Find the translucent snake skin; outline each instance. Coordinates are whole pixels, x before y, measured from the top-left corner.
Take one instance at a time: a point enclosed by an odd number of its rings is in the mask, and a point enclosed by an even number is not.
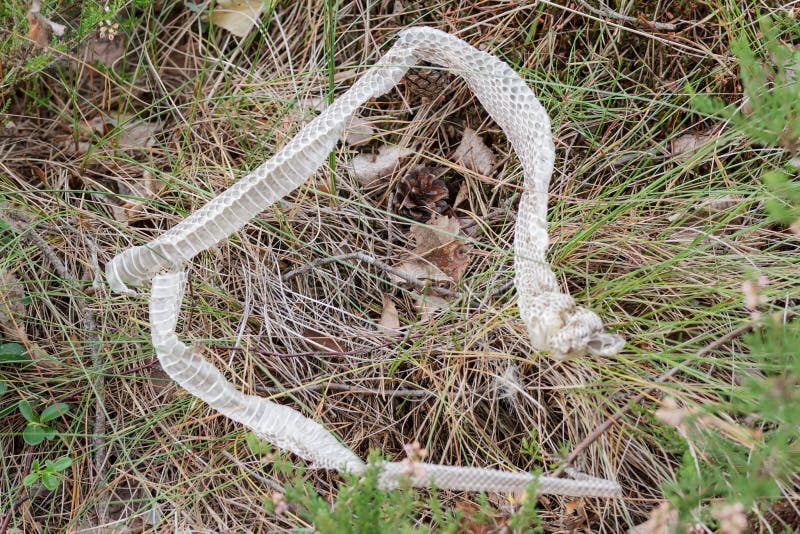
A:
[[[185,389],[231,419],[240,422],[276,446],[292,452],[319,468],[363,472],[365,463],[321,425],[293,409],[236,390],[213,365],[178,339],[175,329],[185,287],[185,262],[239,230],[260,212],[305,182],[325,161],[341,137],[351,116],[367,101],[391,90],[411,67],[424,60],[462,76],[483,106],[506,134],[522,165],[525,181],[515,231],[515,282],[519,297],[519,310],[534,347],[559,360],[590,354],[609,356],[617,353],[625,343],[622,337],[605,332],[597,314],[576,305],[572,297],[562,291],[546,259],[548,243],[547,222],[548,189],[555,159],[549,117],[526,83],[504,62],[447,33],[424,27],[413,27],[401,31],[396,44],[349,89],[307,125],[274,156],[182,222],[148,244],[122,251],[105,268],[108,283],[115,292],[132,293],[128,285],[137,286],[151,281],[150,316],[153,344],[164,370]],[[521,492],[536,479],[539,492],[572,496],[619,496],[622,490],[616,482],[583,476],[575,480],[493,470],[418,463],[410,471],[408,463],[384,463],[381,484],[393,488],[401,477],[407,477],[414,486],[473,491]]]

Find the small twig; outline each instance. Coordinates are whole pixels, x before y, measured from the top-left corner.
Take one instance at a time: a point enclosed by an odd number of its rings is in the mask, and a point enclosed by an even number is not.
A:
[[[297,276],[324,265],[335,262],[340,262],[355,259],[376,267],[389,274],[405,281],[417,287],[429,290],[440,295],[455,298],[461,298],[462,293],[433,285],[412,276],[384,262],[362,252],[354,252],[350,253],[319,259],[285,274],[280,278],[285,282]]]
[[[584,450],[590,446],[609,429],[612,425],[616,423],[634,407],[639,404],[651,395],[657,387],[651,387],[640,393],[601,424],[596,429],[577,445],[573,451],[568,455],[564,463],[554,472],[553,476],[558,476],[576,460]],[[664,383],[696,359],[720,347],[729,341],[736,338],[749,331],[754,327],[753,323],[746,323],[714,341],[696,353],[694,357],[685,360],[679,365],[662,374],[653,381],[657,384]]]
[[[613,10],[600,1],[600,8],[593,7],[585,0],[577,0],[582,6],[597,16],[610,18],[631,24],[648,27],[654,30],[672,32],[677,30],[677,25],[670,23],[662,23],[654,21],[650,21],[622,14]]]
[[[435,396],[435,393],[426,390],[414,389],[401,389],[387,390],[379,388],[369,388],[336,383],[318,383],[303,385],[289,389],[278,387],[256,386],[256,391],[271,394],[280,394],[289,391],[293,392],[302,391],[316,391],[320,390],[345,392],[356,394],[365,394],[389,397],[407,397],[426,398]]]

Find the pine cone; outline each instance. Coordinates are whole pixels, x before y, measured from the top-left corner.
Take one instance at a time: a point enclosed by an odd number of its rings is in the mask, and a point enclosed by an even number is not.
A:
[[[448,202],[449,192],[444,182],[436,177],[428,168],[421,166],[416,168],[401,178],[396,187],[392,203],[392,208],[395,213],[420,222],[427,222],[435,213],[442,214],[451,209]]]
[[[423,62],[417,67],[409,69],[404,78],[405,84],[411,93],[422,98],[423,100],[434,101],[444,97],[443,93],[445,93],[452,81],[452,75],[448,72],[439,68],[425,68],[433,65],[427,62]]]

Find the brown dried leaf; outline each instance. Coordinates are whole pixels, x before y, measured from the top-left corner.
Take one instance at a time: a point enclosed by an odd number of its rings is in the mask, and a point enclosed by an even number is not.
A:
[[[264,8],[264,4],[263,0],[218,0],[215,8],[210,17],[212,23],[227,30],[231,33],[239,37],[245,37],[259,21],[260,16]]]
[[[460,231],[460,223],[457,218],[446,216],[433,217],[428,227],[412,227],[411,232],[415,237],[417,246],[414,252],[436,266],[453,279],[456,284],[460,281],[469,263],[468,253],[470,248],[459,235]]]
[[[409,259],[402,262],[396,268],[413,277],[420,280],[428,280],[439,283],[443,282],[458,283],[463,275],[469,263],[469,245],[465,244],[460,234],[460,223],[457,218],[446,216],[437,216],[432,218],[428,226],[412,226],[411,233],[416,239],[416,246]],[[397,277],[391,277],[396,281],[401,282]]]
[[[109,139],[116,144],[116,148],[123,150],[139,150],[148,149],[155,144],[155,135],[160,131],[160,125],[157,123],[144,121],[131,114],[123,114],[116,117],[98,115],[89,121],[88,125],[97,135],[104,136],[110,133],[113,129],[117,127],[116,135]]]
[[[709,216],[718,218],[727,211],[746,201],[745,196],[734,194],[730,194],[721,197],[711,198],[704,201],[694,209],[696,212],[705,216]]]
[[[29,24],[28,38],[35,42],[39,47],[47,47],[49,43],[49,37],[50,31],[43,19],[36,13],[29,12],[27,16]]]
[[[112,211],[114,218],[118,221],[126,223],[141,219],[144,214],[147,203],[146,200],[156,198],[161,188],[161,182],[155,179],[150,172],[145,170],[142,174],[141,178],[137,180],[117,180],[118,188],[120,195],[127,197],[138,197],[144,200],[139,200],[135,198],[125,198],[120,205],[112,205]]]
[[[469,183],[465,180],[461,185],[452,204],[452,208],[456,208],[466,200],[469,194]]]
[[[170,47],[160,59],[158,67],[158,72],[163,82],[168,89],[175,89],[184,83],[195,78],[203,69],[207,62],[206,56],[200,52],[200,46],[197,41],[191,39]]]
[[[468,534],[487,534],[498,531],[498,526],[493,520],[492,524],[486,523],[480,515],[480,507],[468,500],[461,500],[456,503],[456,509],[460,511],[462,516],[458,526],[461,533]],[[476,515],[482,520],[476,522]]]
[[[671,155],[681,161],[688,160],[694,151],[701,146],[714,138],[715,136],[709,134],[691,133],[677,137],[671,141]]]
[[[384,294],[382,295],[383,303],[383,309],[379,324],[380,328],[391,333],[396,333],[400,328],[399,314],[396,306],[389,295]]]
[[[363,118],[357,115],[353,116],[346,129],[345,138],[346,143],[352,146],[356,146],[368,142],[375,135],[376,131],[369,120]]]
[[[461,226],[458,218],[447,216],[436,216],[432,218],[427,226],[415,226],[411,228],[411,234],[415,237],[416,243],[415,254],[422,256],[439,247],[457,240]]]
[[[140,504],[148,500],[143,498],[143,492],[137,483],[123,479],[117,485],[101,494],[95,505],[95,513],[87,514],[84,520],[76,525],[70,534],[132,534],[144,532],[161,523],[163,514],[162,505],[156,504],[151,507]]]
[[[709,198],[702,200],[696,199],[688,206],[671,213],[667,218],[670,222],[681,221],[681,227],[674,232],[671,238],[682,241],[694,241],[700,233],[707,234],[709,224],[726,223],[713,229],[713,235],[723,236],[732,234],[742,225],[748,222],[748,215],[740,213],[731,218],[731,211],[748,200],[743,195],[730,194],[721,197]]]
[[[415,303],[416,307],[420,314],[420,320],[423,322],[428,322],[436,312],[449,308],[449,303],[441,297],[433,295],[418,295]]]
[[[313,344],[323,348],[330,352],[340,354],[345,352],[345,349],[334,339],[326,334],[322,333],[307,327],[303,331],[303,337],[305,338]]]
[[[402,158],[412,153],[411,149],[385,145],[381,147],[376,155],[372,154],[359,154],[352,159],[350,166],[351,173],[363,186],[367,186],[373,182],[392,173]]]
[[[86,49],[89,63],[96,62],[109,67],[113,67],[117,62],[123,58],[124,54],[124,45],[122,39],[111,40],[107,39],[91,38],[86,44]]]
[[[470,247],[459,241],[453,241],[430,251],[426,256],[426,259],[438,267],[456,283],[460,281],[469,263],[469,258],[468,254]]]
[[[48,47],[51,32],[59,37],[63,35],[66,29],[64,25],[56,23],[40,14],[42,4],[41,0],[32,0],[27,15],[29,26],[28,37],[41,47]]]
[[[468,169],[482,175],[489,175],[493,170],[496,163],[496,157],[494,153],[485,143],[483,139],[476,131],[465,127],[461,142],[452,157],[453,161],[461,164]]]

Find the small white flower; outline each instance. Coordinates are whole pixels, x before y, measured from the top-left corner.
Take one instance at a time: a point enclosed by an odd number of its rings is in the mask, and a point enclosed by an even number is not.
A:
[[[282,515],[288,511],[288,504],[286,503],[284,495],[278,492],[273,492],[271,495],[271,500],[274,506],[274,510],[276,515]]]

